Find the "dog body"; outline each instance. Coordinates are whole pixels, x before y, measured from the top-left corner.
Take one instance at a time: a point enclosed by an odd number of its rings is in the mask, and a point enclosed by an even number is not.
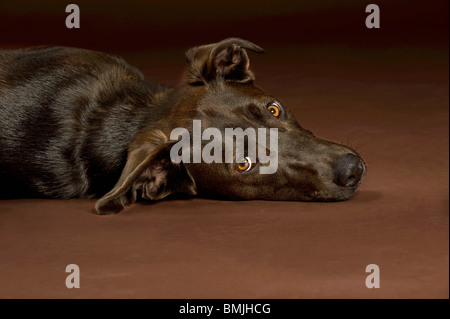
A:
[[[120,59],[96,52],[70,48],[51,47],[26,50],[0,52],[0,95],[1,151],[0,155],[1,195],[6,197],[41,196],[56,198],[91,198],[103,195],[109,191],[117,181],[126,160],[128,147],[138,130],[164,117],[162,106],[157,107],[159,100],[173,90],[143,81],[143,75]]]
[[[20,50],[0,51],[0,192],[2,198],[27,197],[70,198],[101,198],[95,207],[99,213],[116,213],[140,197],[154,200],[178,193],[210,196],[227,199],[310,200],[343,200],[351,197],[359,185],[365,173],[365,165],[356,152],[348,147],[319,139],[299,125],[288,110],[272,96],[253,85],[254,75],[250,70],[247,50],[262,52],[261,48],[245,40],[232,38],[217,43],[193,48],[186,53],[188,63],[183,84],[174,89],[145,81],[143,75],[120,58],[102,53],[80,49],[60,47],[42,47]],[[267,175],[257,174],[254,168],[241,171],[238,158],[235,163],[174,163],[169,155],[174,142],[168,138],[175,127],[191,128],[193,119],[201,119],[203,127],[214,127],[222,132],[231,127],[254,128],[277,128],[279,133],[278,149],[279,169],[275,174]],[[250,165],[262,165],[254,158]]]

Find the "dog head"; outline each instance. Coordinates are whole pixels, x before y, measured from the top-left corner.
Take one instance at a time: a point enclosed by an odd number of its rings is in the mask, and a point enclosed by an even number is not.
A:
[[[287,107],[274,97],[254,85],[255,76],[251,70],[247,50],[262,53],[263,49],[251,42],[236,38],[231,38],[217,43],[192,48],[186,52],[187,64],[185,75],[185,83],[170,94],[161,102],[167,113],[164,119],[140,131],[129,148],[127,163],[117,184],[112,190],[97,202],[96,209],[101,213],[116,213],[139,196],[150,199],[159,199],[178,192],[194,195],[198,194],[217,198],[235,200],[261,199],[274,200],[337,201],[349,199],[355,192],[365,175],[366,167],[360,156],[349,147],[320,139],[299,125]]]

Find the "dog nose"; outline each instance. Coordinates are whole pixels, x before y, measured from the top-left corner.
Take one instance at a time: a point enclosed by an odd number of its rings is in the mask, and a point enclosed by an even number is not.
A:
[[[350,153],[342,156],[335,162],[335,172],[334,183],[339,186],[346,187],[353,187],[359,184],[365,170],[365,166],[360,157]]]

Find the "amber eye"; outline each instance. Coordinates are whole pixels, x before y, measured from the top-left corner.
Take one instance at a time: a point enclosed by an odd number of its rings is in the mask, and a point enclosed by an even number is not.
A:
[[[242,172],[244,171],[248,171],[250,170],[252,165],[251,161],[249,157],[244,157],[241,162],[237,163],[237,169]]]
[[[269,104],[268,104],[267,108],[268,110],[274,117],[279,118],[280,114],[281,114],[281,110],[280,106],[273,102]]]

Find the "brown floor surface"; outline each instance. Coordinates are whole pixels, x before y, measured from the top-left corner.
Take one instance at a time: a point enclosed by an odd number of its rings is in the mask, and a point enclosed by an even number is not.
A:
[[[257,84],[274,94],[290,108],[300,123],[320,137],[349,144],[358,150],[368,164],[368,174],[358,193],[350,201],[334,203],[276,202],[255,201],[235,202],[198,199],[139,203],[116,216],[96,216],[93,210],[94,200],[0,200],[0,298],[329,298],[449,298],[449,184],[448,51],[413,48],[368,50],[333,47],[269,48],[264,56],[252,56],[252,65],[257,76]],[[161,53],[143,52],[126,56],[129,62],[141,68],[149,79],[156,79],[168,84],[175,84],[184,62],[181,49]],[[73,262],[81,268],[81,289],[65,288],[65,266]],[[367,289],[365,266],[374,263],[381,269],[381,289]]]

